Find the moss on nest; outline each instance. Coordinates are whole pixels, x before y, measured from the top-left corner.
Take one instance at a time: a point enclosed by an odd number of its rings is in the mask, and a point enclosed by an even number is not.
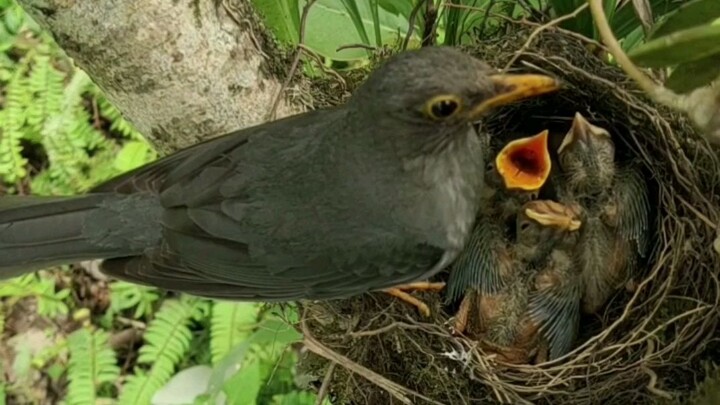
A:
[[[573,353],[560,360],[535,366],[512,366],[500,364],[479,350],[475,341],[450,335],[449,321],[456,308],[444,306],[442,295],[420,294],[433,311],[432,319],[421,319],[413,308],[381,294],[368,294],[348,300],[303,304],[306,332],[328,349],[345,357],[332,374],[329,387],[338,404],[377,404],[400,403],[403,396],[415,403],[467,404],[491,401],[582,404],[599,403],[654,403],[685,398],[697,378],[700,361],[714,338],[718,319],[720,257],[712,248],[720,212],[720,165],[716,151],[711,149],[684,117],[649,102],[618,69],[607,64],[591,51],[592,45],[571,34],[553,28],[539,33],[529,47],[523,47],[532,31],[517,25],[515,31],[501,38],[471,48],[467,51],[500,68],[516,57],[511,70],[550,73],[564,80],[565,88],[561,92],[503,109],[484,121],[485,128],[499,138],[509,133],[533,134],[547,128],[565,133],[576,110],[614,134],[620,159],[639,161],[647,176],[654,216],[651,254],[635,284],[634,292],[619,291],[601,314],[583,320],[583,332]],[[322,379],[329,362],[309,353],[300,365],[304,370]],[[360,365],[382,376],[371,383],[362,370],[348,371],[347,364]],[[435,277],[444,281],[448,274],[442,273]],[[395,396],[386,391],[395,386]]]

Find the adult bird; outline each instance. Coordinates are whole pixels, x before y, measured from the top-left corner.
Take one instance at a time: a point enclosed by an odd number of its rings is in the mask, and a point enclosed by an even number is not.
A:
[[[212,298],[263,301],[341,298],[428,278],[452,262],[464,246],[478,211],[483,184],[483,152],[472,124],[494,107],[556,90],[559,82],[547,76],[497,74],[486,64],[453,48],[433,47],[398,54],[376,69],[344,105],[298,115],[242,130],[187,148],[102,184],[87,195],[71,197],[16,196],[0,198],[0,279],[51,266],[102,258],[104,272],[121,279]]]

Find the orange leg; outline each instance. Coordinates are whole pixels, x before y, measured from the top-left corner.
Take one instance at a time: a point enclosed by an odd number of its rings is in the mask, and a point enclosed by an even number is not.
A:
[[[382,291],[418,308],[419,312],[426,317],[430,317],[430,309],[424,302],[419,299],[414,297],[405,291],[420,291],[439,292],[445,288],[445,283],[440,282],[434,283],[429,282],[418,282],[400,285]]]

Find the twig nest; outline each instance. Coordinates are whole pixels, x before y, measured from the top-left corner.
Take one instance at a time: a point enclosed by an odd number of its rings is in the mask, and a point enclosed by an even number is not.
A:
[[[545,129],[565,134],[576,111],[613,134],[619,160],[631,160],[641,166],[650,190],[651,218],[650,252],[637,278],[612,297],[598,315],[583,317],[580,339],[571,353],[553,362],[536,365],[504,365],[496,356],[486,353],[477,341],[453,335],[449,327],[455,308],[445,306],[442,295],[426,294],[421,296],[433,310],[433,319],[422,319],[412,308],[380,294],[369,294],[348,300],[302,304],[307,331],[327,349],[340,354],[348,361],[371,370],[390,382],[403,387],[403,395],[390,393],[376,377],[369,381],[359,371],[349,372],[346,367],[336,367],[330,379],[330,391],[339,403],[364,404],[402,403],[406,397],[417,403],[461,404],[494,402],[519,403],[651,403],[681,395],[694,385],[702,358],[715,336],[718,319],[720,255],[713,249],[720,212],[720,162],[718,154],[684,117],[649,102],[618,69],[599,59],[579,37],[551,28],[537,35],[532,44],[516,58],[511,70],[553,74],[565,82],[564,90],[554,95],[535,99],[499,111],[484,122],[485,129],[500,137],[508,133],[535,134]],[[516,31],[468,50],[498,67],[504,66],[526,42],[532,30],[518,26]],[[304,370],[322,380],[329,362],[310,354],[300,363]],[[550,139],[550,150],[557,150],[559,144]],[[438,274],[438,280],[445,280],[448,274]]]

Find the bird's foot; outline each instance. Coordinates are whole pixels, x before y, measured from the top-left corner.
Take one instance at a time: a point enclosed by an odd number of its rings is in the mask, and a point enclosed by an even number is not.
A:
[[[457,312],[454,317],[454,322],[452,332],[455,335],[463,334],[467,327],[469,318],[470,310],[472,299],[472,293],[466,294],[461,302]]]
[[[415,282],[396,286],[392,288],[384,290],[384,292],[393,296],[407,303],[416,307],[423,316],[428,317],[430,316],[430,309],[423,301],[410,295],[407,291],[420,291],[439,292],[445,288],[445,283],[441,282],[432,283],[430,282]]]

